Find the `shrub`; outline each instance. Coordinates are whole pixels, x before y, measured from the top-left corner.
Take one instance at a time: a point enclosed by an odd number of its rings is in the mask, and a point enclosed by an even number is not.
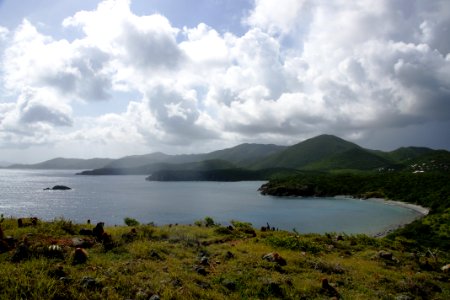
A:
[[[207,216],[206,218],[205,216],[204,222],[206,227],[211,227],[215,225],[215,223],[213,219],[211,217]]]
[[[294,236],[271,236],[266,238],[266,242],[270,245],[276,247],[285,249],[302,251],[306,251],[314,253],[317,253],[323,250],[319,245],[311,241],[303,240],[298,237]]]
[[[140,224],[136,219],[127,217],[125,219],[124,217],[124,222],[126,225],[131,227],[132,226],[138,226]]]

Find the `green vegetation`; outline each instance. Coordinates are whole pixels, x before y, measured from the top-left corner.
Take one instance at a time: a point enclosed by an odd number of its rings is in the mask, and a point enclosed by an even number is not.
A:
[[[363,198],[383,198],[417,204],[431,209],[430,214],[424,218],[416,221],[402,229],[395,232],[388,237],[392,239],[401,236],[414,240],[417,246],[436,247],[445,250],[450,250],[450,173],[444,172],[426,172],[422,173],[400,172],[372,173],[324,173],[305,172],[292,176],[279,176],[261,187],[261,192],[265,194],[283,196],[324,196],[347,195]]]
[[[52,222],[38,222],[35,226],[17,227],[17,220],[6,218],[1,224],[3,232],[2,245],[9,248],[0,254],[0,299],[9,299],[279,299],[328,299],[335,296],[350,299],[448,299],[450,295],[449,273],[440,270],[450,259],[447,253],[433,249],[411,250],[407,239],[377,239],[362,235],[351,236],[331,234],[321,235],[312,234],[304,235],[282,231],[262,231],[253,229],[250,223],[232,220],[232,226],[222,226],[215,223],[210,217],[206,217],[201,226],[178,225],[161,226],[145,225],[104,228],[110,237],[108,242],[77,234],[83,228],[93,228],[88,224],[75,224],[67,220],[56,220]],[[86,261],[75,260],[75,248],[84,243],[88,256]],[[29,220],[24,220],[24,224],[29,224]]]
[[[228,169],[197,170],[163,170],[155,171],[145,179],[149,181],[225,181],[238,181],[261,180],[265,180],[275,175],[282,174],[293,174],[297,171],[290,169],[284,169],[278,168],[258,170],[252,170],[237,168],[232,168]]]
[[[257,144],[242,144],[234,147],[202,154],[168,155],[160,152],[143,155],[129,156],[114,160],[103,159],[81,160],[63,159],[59,158],[33,165],[20,165],[10,166],[14,168],[61,169],[66,168],[85,169],[89,168],[94,170],[84,171],[79,175],[153,175],[153,180],[211,180],[224,181],[269,179],[274,174],[273,170],[332,171],[374,171],[379,170],[450,171],[450,155],[449,151],[417,147],[403,147],[390,152],[366,149],[355,144],[332,135],[320,135],[291,146],[284,146]]]
[[[140,224],[136,219],[128,217],[124,218],[124,223],[128,226],[132,227],[134,226],[138,226]]]

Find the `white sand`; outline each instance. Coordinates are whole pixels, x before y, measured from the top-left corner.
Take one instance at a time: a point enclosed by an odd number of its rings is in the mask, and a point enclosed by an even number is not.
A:
[[[419,213],[420,214],[416,219],[415,217],[416,220],[421,218],[429,214],[430,209],[419,205],[404,202],[382,199],[384,198],[370,198],[364,200],[371,201],[372,201],[389,205],[393,205],[402,207],[410,209],[415,211]],[[408,223],[398,223],[400,224],[390,226],[388,229],[373,235],[375,237],[383,237],[396,230],[410,223],[411,222],[406,222]]]
[[[419,205],[404,202],[389,200],[384,199],[380,198],[368,198],[370,199],[365,199],[367,200],[385,204],[398,206],[408,208],[417,212],[424,216],[428,215],[430,210],[429,208],[423,207]]]

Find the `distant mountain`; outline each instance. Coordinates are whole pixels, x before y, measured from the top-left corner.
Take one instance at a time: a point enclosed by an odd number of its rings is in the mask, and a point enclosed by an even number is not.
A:
[[[194,162],[181,164],[169,163],[157,163],[141,166],[129,168],[112,168],[108,167],[84,171],[77,174],[79,175],[148,175],[161,170],[180,171],[184,171],[191,170],[200,171],[220,169],[229,169],[236,168],[235,164],[222,160],[205,160],[207,161]]]
[[[112,159],[101,158],[85,159],[56,158],[39,163],[35,164],[15,164],[7,167],[13,169],[70,169],[77,170],[89,168],[100,168],[104,166],[112,161]]]
[[[100,167],[107,169],[133,168],[140,167],[146,165],[152,164],[163,163],[169,161],[172,156],[159,152],[149,154],[141,155],[126,156],[122,158],[116,159],[111,161],[107,164]],[[97,167],[92,167],[90,168],[94,169]]]
[[[421,147],[402,147],[398,149],[390,152],[386,153],[388,158],[394,161],[399,162],[406,162],[414,160],[416,158],[429,153],[436,151],[429,148]]]
[[[284,150],[274,154],[252,165],[253,169],[271,168],[278,167],[298,169],[301,169],[308,165],[322,160],[329,159],[333,156],[343,153],[352,149],[360,148],[359,146],[332,135],[320,135],[289,147]]]
[[[5,161],[0,161],[0,168],[8,167],[9,166],[13,164]]]
[[[90,168],[94,170],[86,171],[79,174],[86,175],[115,175],[134,174],[136,175],[143,174],[147,175],[158,170],[169,169],[173,170],[173,164],[186,164],[207,161],[212,161],[216,160],[225,161],[236,165],[236,167],[245,167],[272,154],[277,153],[285,149],[287,147],[270,144],[242,144],[234,147],[202,154],[193,154],[169,155],[159,152],[143,155],[127,156],[110,162],[110,163],[99,168]]]
[[[433,170],[450,171],[450,152],[443,150],[436,150],[420,147],[403,147],[390,152],[366,149],[358,145],[332,135],[321,135],[290,146],[279,146],[271,144],[242,144],[234,147],[201,154],[192,154],[170,155],[159,152],[143,155],[128,156],[118,159],[92,159],[88,160],[59,158],[32,165],[14,165],[10,168],[53,169],[90,169],[79,174],[84,175],[147,175],[154,174],[154,178],[175,178],[206,178],[210,180],[214,178],[230,179],[243,178],[253,178],[260,179],[269,174],[274,174],[275,170],[283,170],[287,172],[298,171],[314,171],[351,170],[362,171],[385,170],[406,170],[416,172]],[[185,174],[176,176],[177,172]]]
[[[274,154],[279,153],[289,147],[270,144],[250,144],[246,143],[230,148],[216,151],[203,155],[201,159],[216,159],[225,160],[233,163],[239,166],[243,167],[247,167],[259,161],[264,158]]]

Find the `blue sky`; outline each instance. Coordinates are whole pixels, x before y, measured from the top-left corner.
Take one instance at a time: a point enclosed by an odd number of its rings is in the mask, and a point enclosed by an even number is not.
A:
[[[2,0],[0,7],[0,161],[34,162],[56,157],[116,157],[160,151],[168,153],[199,153],[229,147],[245,142],[260,143],[293,144],[322,133],[334,134],[369,148],[388,150],[411,145],[450,149],[450,2],[443,0],[359,1],[317,0],[258,0],[238,1],[230,0],[150,1],[138,0],[24,1]]]

